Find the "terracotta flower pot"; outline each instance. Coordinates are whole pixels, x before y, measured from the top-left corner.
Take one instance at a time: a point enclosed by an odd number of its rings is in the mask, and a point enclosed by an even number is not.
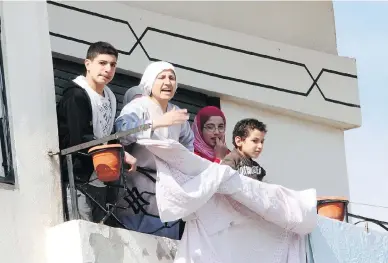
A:
[[[345,217],[345,213],[347,209],[348,202],[349,202],[347,198],[335,196],[327,196],[325,197],[319,197],[317,207],[319,216],[320,215],[325,216],[336,220],[343,221]]]
[[[92,156],[94,166],[98,179],[103,182],[110,182],[119,180],[120,174],[121,163],[120,156],[120,152],[123,146],[119,144],[110,144],[106,145],[97,146],[92,148],[88,151]]]

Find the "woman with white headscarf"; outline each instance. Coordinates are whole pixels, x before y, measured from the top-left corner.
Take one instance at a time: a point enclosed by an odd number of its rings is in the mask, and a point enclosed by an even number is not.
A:
[[[116,119],[115,126],[118,132],[125,131],[146,123],[151,124],[151,129],[123,138],[120,142],[124,145],[133,145],[131,154],[137,159],[138,170],[140,171],[144,168],[148,171],[147,176],[139,172],[134,172],[128,177],[127,185],[131,192],[129,197],[120,202],[120,206],[128,209],[118,209],[118,217],[127,228],[138,232],[149,233],[174,239],[179,239],[179,234],[182,226],[179,221],[167,223],[162,223],[160,219],[155,196],[156,168],[155,160],[152,153],[143,146],[136,144],[137,139],[155,139],[160,140],[171,139],[178,141],[190,151],[194,150],[193,144],[194,138],[193,133],[188,122],[189,117],[186,109],[180,109],[169,102],[173,97],[177,88],[177,81],[175,69],[170,63],[159,61],[150,64],[146,69],[143,75],[139,86],[142,88],[144,96],[131,101],[122,110],[120,116]]]

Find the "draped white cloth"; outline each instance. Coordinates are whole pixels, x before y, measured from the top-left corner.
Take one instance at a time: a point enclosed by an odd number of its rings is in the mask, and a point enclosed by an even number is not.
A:
[[[237,262],[252,263],[306,263],[305,244],[305,235],[311,232],[315,228],[317,220],[316,205],[316,192],[314,188],[303,191],[294,191],[278,185],[261,182],[241,175],[227,166],[210,162],[188,151],[184,146],[173,140],[156,140],[142,139],[137,142],[147,147],[155,156],[157,168],[156,198],[160,217],[162,221],[172,221],[182,218],[187,222],[175,259],[174,263],[233,263]]]

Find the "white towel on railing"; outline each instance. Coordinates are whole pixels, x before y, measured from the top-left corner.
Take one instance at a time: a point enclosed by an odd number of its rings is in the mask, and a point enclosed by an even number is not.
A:
[[[155,156],[158,173],[156,188],[156,195],[159,213],[162,221],[172,221],[183,217],[187,224],[175,259],[175,263],[211,263],[215,262],[226,263],[242,262],[249,263],[296,263],[305,262],[305,235],[311,232],[316,225],[317,216],[316,211],[316,191],[312,189],[301,191],[294,191],[278,185],[264,183],[241,175],[227,166],[210,162],[190,152],[178,142],[171,140],[158,141],[145,139],[137,141],[148,148]]]

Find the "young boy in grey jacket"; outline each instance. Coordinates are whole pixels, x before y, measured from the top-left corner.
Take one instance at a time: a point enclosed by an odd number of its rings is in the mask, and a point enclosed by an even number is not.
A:
[[[243,119],[236,124],[233,131],[233,143],[235,147],[222,161],[221,163],[229,166],[236,170],[241,174],[261,181],[266,174],[266,171],[257,162],[253,160],[259,156],[263,149],[264,142],[267,131],[265,124],[253,118]]]

